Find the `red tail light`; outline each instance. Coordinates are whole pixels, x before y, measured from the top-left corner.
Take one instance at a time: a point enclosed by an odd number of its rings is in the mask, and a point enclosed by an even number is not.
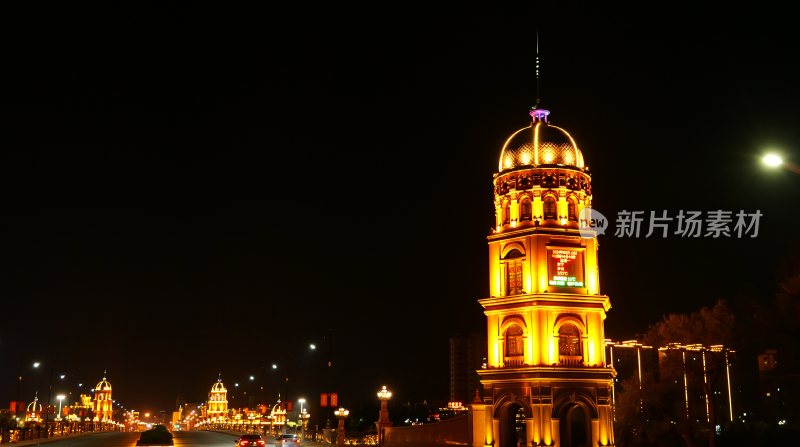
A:
[[[240,445],[244,446],[249,444],[249,441],[245,440],[242,440],[240,443]]]
[[[260,440],[261,441],[257,441],[258,445],[263,446],[265,445],[265,442]]]

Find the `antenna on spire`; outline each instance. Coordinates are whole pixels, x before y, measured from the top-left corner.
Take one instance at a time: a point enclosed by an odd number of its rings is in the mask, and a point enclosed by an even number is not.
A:
[[[218,382],[221,382],[221,370],[218,374]]]
[[[106,380],[107,373],[107,369],[104,369],[103,380]]]
[[[536,100],[535,104],[533,108],[535,109],[539,107],[540,101],[541,100],[540,95],[540,69],[539,46],[539,34],[537,29],[536,34],[536,52],[535,65],[536,87]]]

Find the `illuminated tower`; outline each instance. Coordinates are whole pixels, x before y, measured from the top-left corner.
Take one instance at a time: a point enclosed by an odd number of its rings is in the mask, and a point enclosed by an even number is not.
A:
[[[112,388],[110,384],[106,379],[105,373],[101,382],[96,385],[94,392],[94,408],[95,420],[102,422],[108,422],[112,421],[113,408],[112,393]]]
[[[482,403],[473,404],[473,444],[501,447],[548,445],[563,447],[605,446],[614,444],[611,405],[611,389],[615,372],[605,364],[604,321],[611,302],[599,290],[596,233],[578,229],[581,212],[592,205],[591,177],[576,142],[565,130],[549,123],[549,110],[533,109],[531,125],[518,130],[509,137],[502,148],[497,172],[494,176],[495,227],[488,237],[490,297],[479,300],[487,317],[488,352],[487,367],[478,371],[485,393]]]
[[[25,422],[42,422],[42,405],[38,403],[38,391],[35,395],[34,401],[29,404],[26,409],[26,413]]]
[[[219,422],[227,420],[228,408],[227,391],[222,382],[220,373],[220,375],[217,382],[213,384],[209,394],[207,415],[209,420],[216,422]]]

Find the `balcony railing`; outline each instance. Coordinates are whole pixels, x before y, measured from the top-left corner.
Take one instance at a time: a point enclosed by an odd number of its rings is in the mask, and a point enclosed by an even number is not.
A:
[[[505,357],[503,366],[506,367],[516,367],[523,366],[524,363],[523,356],[516,356],[512,357]]]
[[[560,366],[573,367],[578,367],[583,366],[583,356],[568,356],[562,355],[558,357]]]

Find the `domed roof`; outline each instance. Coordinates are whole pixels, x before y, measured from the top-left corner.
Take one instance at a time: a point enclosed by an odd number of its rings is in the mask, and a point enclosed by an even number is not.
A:
[[[217,382],[212,385],[211,392],[214,393],[219,392],[223,392],[223,393],[227,391],[222,382],[220,378]]]
[[[523,166],[553,165],[570,166],[580,168],[585,168],[583,156],[574,140],[567,131],[559,127],[549,124],[548,119],[549,111],[542,109],[533,109],[530,113],[533,119],[531,125],[518,130],[509,137],[502,148],[498,168],[500,172]]]
[[[41,412],[42,410],[42,405],[38,403],[38,393],[37,391],[34,401],[29,404],[26,409],[27,412]]]
[[[110,384],[106,379],[106,377],[103,377],[102,381],[101,381],[96,385],[95,390],[98,391],[110,391],[113,389],[112,388]]]

